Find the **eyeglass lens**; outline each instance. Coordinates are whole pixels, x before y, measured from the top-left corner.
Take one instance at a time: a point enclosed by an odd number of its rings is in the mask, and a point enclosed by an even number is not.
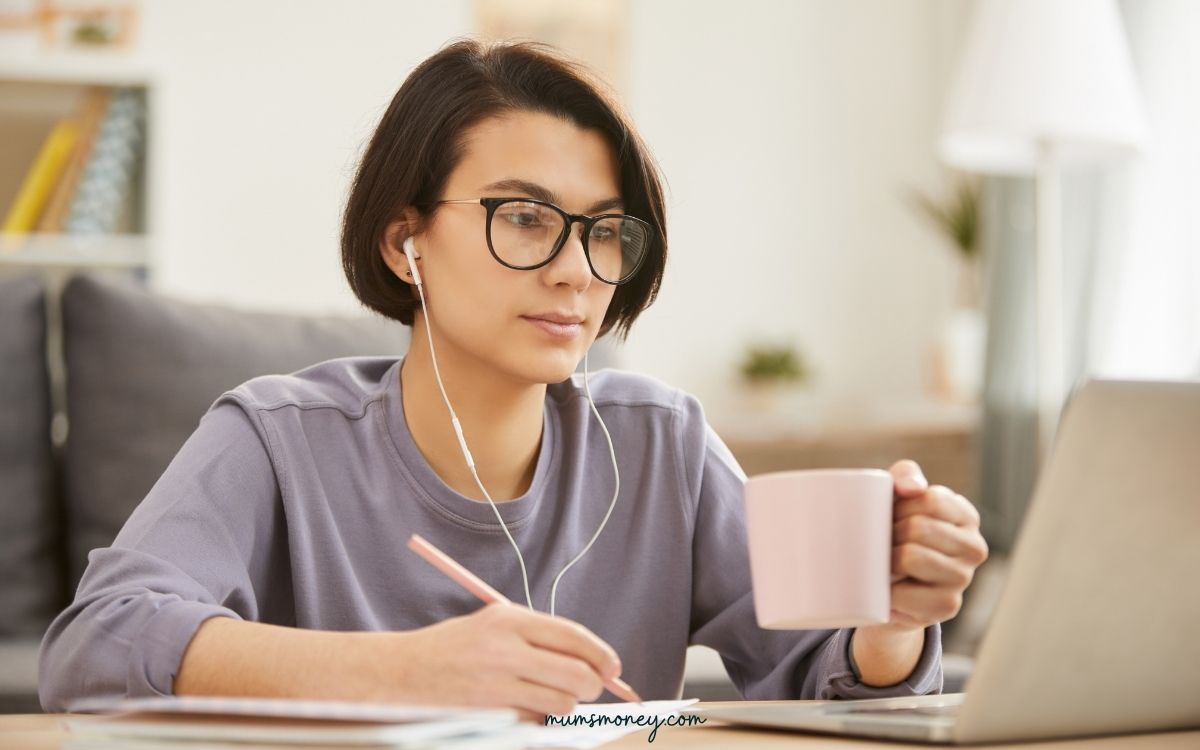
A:
[[[496,207],[491,221],[490,234],[493,252],[506,264],[519,267],[537,266],[548,258],[563,232],[565,219],[550,207],[525,201],[509,201]],[[637,268],[648,247],[649,239],[645,226],[636,221],[615,216],[602,219],[591,226],[586,244],[593,268],[600,277],[609,282],[621,282]]]

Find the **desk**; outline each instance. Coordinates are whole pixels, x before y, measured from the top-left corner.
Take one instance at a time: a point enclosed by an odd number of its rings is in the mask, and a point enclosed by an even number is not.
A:
[[[628,750],[635,748],[654,750],[674,750],[678,748],[743,748],[751,750],[758,748],[831,748],[835,750],[882,749],[904,747],[899,743],[844,739],[735,727],[709,720],[705,725],[688,728],[660,726],[653,744],[646,742],[650,729],[627,735],[605,746],[614,750]],[[1095,738],[1056,742],[1024,743],[1017,745],[972,746],[978,748],[992,747],[1005,750],[1070,750],[1086,748],[1090,750],[1193,750],[1200,745],[1200,730],[1191,731]],[[16,750],[49,750],[58,748],[68,734],[58,728],[57,720],[61,715],[34,714],[30,715],[0,715],[0,748]],[[713,706],[724,705],[719,703],[701,703]],[[928,746],[907,745],[911,747],[936,747]]]

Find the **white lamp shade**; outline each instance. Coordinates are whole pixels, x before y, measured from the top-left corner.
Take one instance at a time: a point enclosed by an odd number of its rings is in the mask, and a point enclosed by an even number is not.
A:
[[[970,171],[1021,174],[1035,171],[1039,144],[1051,144],[1061,165],[1092,162],[1135,151],[1146,142],[1148,129],[1123,28],[1114,0],[979,0],[945,109],[938,149],[941,159],[953,166]]]

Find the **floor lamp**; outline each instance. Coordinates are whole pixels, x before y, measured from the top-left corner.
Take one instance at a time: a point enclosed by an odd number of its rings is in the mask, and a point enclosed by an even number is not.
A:
[[[1114,0],[977,0],[946,103],[938,146],[940,159],[956,168],[979,173],[1035,175],[1036,182],[1036,275],[1038,460],[1044,460],[1052,443],[1064,395],[1060,176],[1063,169],[1110,160],[1136,151],[1146,142],[1148,129],[1121,20]]]

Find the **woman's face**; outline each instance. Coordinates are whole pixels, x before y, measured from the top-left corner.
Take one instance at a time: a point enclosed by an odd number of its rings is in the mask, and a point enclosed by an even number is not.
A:
[[[484,121],[464,133],[465,154],[449,179],[442,199],[473,199],[474,203],[439,205],[431,223],[413,237],[437,349],[453,348],[460,361],[476,360],[487,370],[521,383],[557,383],[569,377],[595,338],[616,288],[592,276],[581,242],[582,224],[573,224],[566,244],[549,264],[532,270],[516,270],[503,266],[490,254],[485,233],[486,208],[476,201],[481,197],[528,197],[551,201],[569,213],[593,214],[622,213],[616,156],[599,131],[581,129],[569,122],[547,114],[521,111]],[[536,322],[540,315],[580,317],[578,325],[555,327]],[[494,222],[523,220],[520,215],[496,216]],[[414,324],[423,331],[424,323],[418,319]]]

